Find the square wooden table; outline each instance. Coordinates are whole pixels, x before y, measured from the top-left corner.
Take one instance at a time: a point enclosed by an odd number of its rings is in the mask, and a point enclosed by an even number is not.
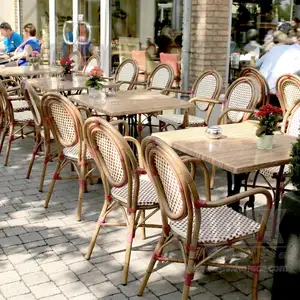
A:
[[[59,66],[41,65],[37,70],[35,69],[31,66],[27,66],[1,67],[0,70],[0,75],[4,77],[11,77],[9,76],[21,78],[22,77],[30,77],[39,75],[54,74],[56,75],[62,73],[63,69]]]
[[[138,115],[138,133],[139,139],[141,142],[142,124],[141,115],[144,114],[154,113],[160,111],[180,108],[185,109],[184,126],[188,123],[188,109],[193,108],[193,104],[185,101],[161,94],[154,93],[149,91],[118,91],[115,96],[107,97],[103,100],[92,98],[88,95],[78,95],[70,97],[69,99],[83,106],[93,109],[110,117],[119,117],[129,115]]]

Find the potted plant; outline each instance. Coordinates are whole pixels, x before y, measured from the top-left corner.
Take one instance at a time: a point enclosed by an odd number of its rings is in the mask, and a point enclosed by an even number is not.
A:
[[[88,87],[89,93],[90,96],[93,97],[105,96],[105,93],[101,93],[103,86],[103,82],[107,81],[103,78],[103,70],[97,66],[93,68],[88,74],[89,77],[86,82],[86,86]]]
[[[278,124],[282,119],[282,112],[281,108],[268,104],[263,106],[259,109],[259,110],[255,115],[259,120],[258,128],[256,132],[256,136],[258,137],[257,142],[257,148],[260,149],[272,149],[273,145],[274,131],[278,131]]]
[[[69,57],[66,56],[61,59],[60,64],[62,66],[63,70],[63,78],[62,76],[61,80],[72,80],[72,69],[74,65],[74,61],[69,58]]]
[[[41,62],[41,54],[37,51],[31,51],[33,52],[29,55],[28,60],[28,64],[34,68],[36,70],[40,69],[39,68],[39,66]]]

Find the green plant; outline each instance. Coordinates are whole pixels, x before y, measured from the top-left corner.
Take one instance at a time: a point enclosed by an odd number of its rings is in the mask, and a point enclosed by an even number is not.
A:
[[[261,137],[265,135],[273,135],[274,131],[278,130],[278,124],[282,119],[282,112],[281,108],[268,104],[263,106],[259,109],[259,110],[255,115],[259,120],[258,128],[255,134],[259,137]]]
[[[297,188],[298,191],[300,191],[300,138],[298,138],[296,142],[293,144],[291,154],[291,160],[289,172],[289,176],[293,185]]]
[[[87,81],[86,82],[86,86],[89,87],[93,88],[97,90],[101,90],[103,88],[103,84],[102,83],[107,81],[102,77],[103,75],[103,70],[96,66],[90,71],[88,75],[89,77]]]

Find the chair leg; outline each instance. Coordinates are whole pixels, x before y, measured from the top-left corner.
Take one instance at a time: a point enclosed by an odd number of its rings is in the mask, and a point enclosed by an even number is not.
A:
[[[43,192],[43,189],[45,177],[46,173],[47,165],[50,159],[50,151],[47,146],[46,148],[45,146],[45,151],[44,155],[45,155],[44,159],[42,172],[40,182],[39,191],[42,192]]]
[[[132,246],[133,240],[135,236],[135,230],[136,232],[135,223],[135,213],[131,213],[130,218],[129,216],[128,234],[128,238],[126,250],[124,266],[123,271],[123,275],[122,284],[127,286],[129,268],[131,255]]]
[[[0,154],[1,154],[3,147],[4,142],[7,131],[7,128],[6,127],[1,130],[0,143]]]
[[[55,186],[57,179],[59,179],[60,168],[62,164],[62,160],[60,159],[58,159],[57,165],[55,170],[51,184],[48,192],[47,197],[45,201],[44,207],[47,208],[52,195],[53,190]]]
[[[35,159],[36,156],[39,150],[40,145],[41,143],[40,139],[36,139],[36,141],[33,152],[31,158],[31,159],[27,173],[26,179],[29,179],[31,174],[32,169]]]
[[[210,188],[212,189],[214,188],[215,178],[216,170],[216,166],[214,165],[212,165],[211,179],[210,184]]]
[[[92,172],[89,174],[89,177],[90,185],[94,185],[94,182]],[[91,163],[88,163],[88,171],[92,170],[92,166]]]
[[[187,262],[186,268],[184,285],[182,295],[182,300],[188,300],[190,291],[190,287],[193,279],[194,277],[194,271],[195,261],[189,257],[188,264]]]
[[[148,121],[149,130],[150,132],[150,136],[152,133],[152,120],[151,115],[147,117]]]
[[[145,240],[146,238],[146,229],[145,227],[141,227],[142,239]],[[146,216],[145,211],[146,210],[142,210],[141,212],[141,216],[140,219],[143,220],[144,220]]]
[[[77,217],[77,221],[81,221],[82,208],[83,194],[86,190],[87,189],[86,187],[87,183],[86,176],[86,169],[87,169],[85,165],[82,165],[80,168],[79,186],[78,202]]]
[[[11,144],[14,139],[13,133],[14,131],[14,126],[12,125],[10,125],[9,132],[9,138],[7,146],[6,155],[4,166],[7,166],[9,158],[10,151],[11,147]]]

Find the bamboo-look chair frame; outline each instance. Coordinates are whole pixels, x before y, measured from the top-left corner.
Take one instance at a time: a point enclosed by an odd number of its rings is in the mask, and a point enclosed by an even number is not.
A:
[[[250,186],[254,187],[258,186],[257,181],[258,177],[261,176],[267,184],[267,188],[271,190],[273,195],[274,211],[271,237],[274,238],[276,232],[278,213],[278,209],[279,203],[286,188],[290,181],[287,176],[288,165],[284,165],[277,168],[273,168],[258,170],[255,174],[252,185]],[[281,129],[281,133],[291,135],[298,137],[300,132],[300,120],[299,116],[300,112],[300,99],[285,113]],[[276,181],[275,187],[268,179],[275,179]],[[255,220],[254,206],[252,206],[252,211],[253,219]],[[246,205],[245,203],[244,212],[246,215]],[[296,127],[298,132],[293,132]],[[252,202],[254,205],[254,199],[252,196]],[[275,173],[271,174],[273,170]]]
[[[34,123],[32,117],[31,111],[14,112],[12,102],[10,101],[4,85],[0,80],[0,103],[1,121],[1,125],[0,130],[1,128],[0,141],[0,154],[1,154],[5,138],[8,132],[8,140],[5,159],[4,166],[7,166],[12,142],[18,139],[25,137],[24,133],[24,129],[28,127],[30,128],[30,131],[25,134],[28,136],[32,133],[35,133],[34,127]]]
[[[291,109],[294,105],[300,98],[300,77],[296,75],[290,74],[284,74],[277,79],[276,86],[277,96],[284,114]],[[295,95],[294,99],[291,101],[285,91],[285,87],[288,85],[291,85],[295,87],[295,90],[299,90],[299,95]]]
[[[46,131],[48,131],[48,139],[50,135],[50,129],[53,135],[58,159],[56,167],[48,193],[45,202],[44,207],[47,208],[50,200],[57,180],[69,179],[78,180],[79,186],[77,216],[76,217],[78,221],[81,220],[83,194],[87,189],[87,177],[93,185],[92,171],[93,170],[91,166],[92,160],[84,149],[83,126],[83,122],[81,114],[74,104],[62,95],[57,93],[46,93],[41,100],[41,105],[42,115],[46,116],[44,126]],[[63,178],[59,175],[68,163],[75,170],[77,175]],[[64,115],[64,120],[65,124],[58,124],[52,109],[55,105]],[[77,156],[69,154],[63,150],[69,149],[72,152],[70,148],[76,147]],[[46,143],[50,143],[49,139]]]
[[[213,70],[207,70],[200,75],[193,84],[191,92],[173,89],[170,89],[169,92],[179,94],[183,94],[190,95],[191,99],[188,101],[195,104],[195,113],[198,109],[201,111],[206,112],[206,117],[203,123],[201,118],[196,118],[200,120],[195,123],[190,122],[188,125],[191,127],[196,126],[207,126],[212,112],[214,108],[215,104],[220,104],[219,99],[222,87],[222,77],[217,71]],[[202,92],[198,90],[199,86],[206,77],[211,76],[215,77],[216,85],[214,89],[211,94],[211,97],[205,97],[198,94]],[[175,130],[183,128],[183,122],[177,126],[170,124],[166,122],[169,116],[162,115],[157,117],[160,121],[160,131],[168,130],[168,126],[172,126]],[[174,116],[181,116],[183,121],[183,115],[176,115]]]
[[[254,78],[259,82],[261,89],[261,98],[259,102],[258,101],[257,106],[264,105],[270,103],[270,90],[269,85],[264,76],[256,69],[252,67],[247,67],[243,69],[240,74],[240,77],[249,76]]]
[[[147,173],[143,169],[143,159],[140,153],[140,144],[134,138],[126,136],[124,138],[110,123],[99,117],[91,117],[84,122],[84,135],[87,146],[101,175],[105,196],[104,204],[101,211],[98,222],[86,255],[86,259],[90,259],[95,244],[101,227],[106,226],[125,226],[128,230],[128,237],[123,274],[123,284],[127,284],[129,267],[132,245],[137,228],[141,227],[142,231],[142,237],[146,238],[145,227],[161,228],[161,225],[155,224],[146,224],[146,221],[154,215],[159,209],[159,207],[154,189],[149,191],[147,186],[147,200],[153,198],[147,205],[141,205],[138,203],[139,199],[140,189],[142,185],[142,180],[140,176]],[[126,222],[115,222],[111,223],[106,221],[109,214],[117,208],[121,208]],[[124,194],[124,202],[116,197],[118,190],[126,187]],[[138,162],[128,143],[133,143],[137,150],[139,160]],[[154,210],[146,216],[145,210]],[[106,150],[110,153],[108,158]],[[97,137],[100,139],[97,144]],[[98,143],[101,143],[101,150]],[[115,174],[119,174],[116,178]]]
[[[92,55],[87,61],[83,69],[82,73],[84,74],[88,74],[90,72],[88,71],[87,71],[89,66],[91,63],[92,62],[95,60],[96,60],[97,64],[98,67],[100,64],[100,57],[96,55]]]
[[[139,290],[138,295],[142,295],[155,265],[156,261],[165,261],[185,263],[185,278],[182,299],[188,299],[190,287],[196,270],[202,266],[209,266],[231,268],[241,270],[247,270],[253,273],[252,288],[252,300],[257,299],[261,249],[267,223],[272,205],[272,199],[270,194],[266,189],[258,188],[241,193],[221,200],[213,201],[205,201],[200,199],[194,180],[186,167],[174,150],[170,148],[167,144],[158,138],[154,137],[147,137],[143,140],[142,147],[142,152],[147,172],[151,175],[151,179],[156,189],[161,211],[163,227],[161,236],[158,242]],[[203,242],[199,241],[199,234],[202,228],[201,217],[204,209],[208,211],[223,207],[224,210],[229,210],[233,214],[232,223],[236,222],[240,217],[240,213],[234,212],[225,206],[236,202],[240,200],[256,194],[261,194],[265,196],[267,204],[261,223],[255,223],[255,232],[256,244],[249,252],[234,244],[239,241],[245,241],[252,238],[254,234],[248,234],[251,230],[245,234],[230,235],[231,238],[212,242],[211,234],[210,230]],[[238,251],[249,255],[252,259],[252,264],[247,266],[229,264],[225,264],[210,262],[216,255],[228,248],[233,248]],[[175,240],[179,243],[183,258],[179,259],[170,258],[163,255],[164,248]],[[173,191],[177,191],[177,198],[169,196],[167,188],[163,186],[162,175],[165,179],[172,177]],[[173,228],[174,224],[184,220],[187,222],[186,231],[186,236],[176,233]],[[206,247],[219,247],[216,251],[207,255],[206,251]],[[243,217],[246,223],[251,220]],[[155,162],[159,157],[159,163]],[[205,244],[205,240],[210,241]],[[160,165],[160,169],[156,166]]]
[[[79,57],[78,58],[78,64],[75,64],[73,68],[73,71],[77,72],[80,71],[80,70],[82,66],[83,59],[80,51],[77,50],[70,53],[69,58],[70,60],[74,60],[72,58],[75,56]]]
[[[35,89],[27,82],[25,84],[25,90],[24,94],[28,102],[32,113],[35,126],[36,134],[35,143],[32,154],[30,163],[28,169],[26,178],[29,179],[30,177],[32,168],[36,158],[36,156],[42,156],[44,157],[43,161],[43,165],[42,172],[40,180],[39,191],[41,192],[43,191],[44,181],[46,173],[48,162],[52,160],[56,155],[54,155],[55,150],[51,152],[51,141],[53,141],[53,136],[50,131],[45,129],[44,123],[45,117],[41,109],[41,100]],[[45,148],[42,151],[42,145]]]

